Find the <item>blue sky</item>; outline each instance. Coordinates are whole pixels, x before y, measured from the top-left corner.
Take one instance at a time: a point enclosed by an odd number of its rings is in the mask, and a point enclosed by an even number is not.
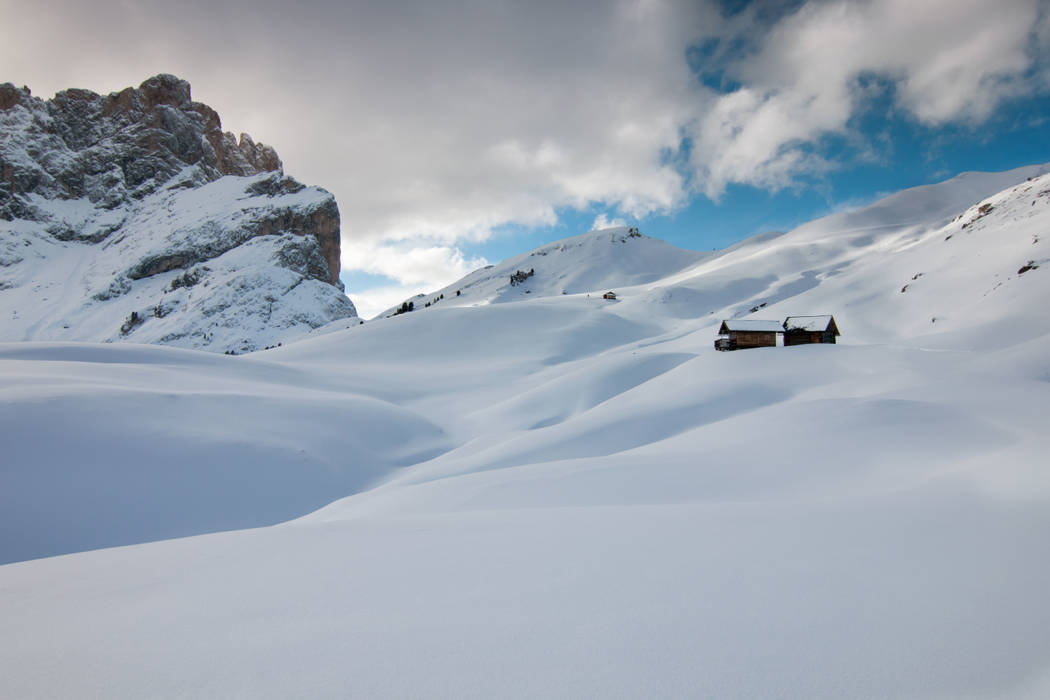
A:
[[[333,192],[341,209],[343,277],[362,315],[368,317],[414,294],[443,287],[478,266],[590,229],[596,221],[623,220],[683,248],[717,249],[756,232],[780,229],[911,186],[938,181],[965,170],[1000,170],[1050,160],[1050,0],[580,0],[573,3],[505,0],[305,0],[293,4],[278,0],[97,0],[0,1],[0,15],[25,30],[0,41],[0,79],[26,85],[43,97],[71,87],[114,92],[158,73],[172,73],[191,82],[194,98],[217,109],[225,129],[276,147],[290,176]]]

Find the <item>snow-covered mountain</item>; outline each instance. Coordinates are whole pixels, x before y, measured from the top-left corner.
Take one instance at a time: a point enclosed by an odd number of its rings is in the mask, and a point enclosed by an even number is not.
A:
[[[1039,233],[1037,221],[1045,215],[1040,205],[1048,204],[1048,165],[1037,165],[1000,173],[965,173],[943,183],[908,189],[859,210],[838,213],[806,224],[784,235],[750,238],[678,273],[621,295],[624,304],[636,306],[639,313],[688,318],[707,313],[711,325],[725,318],[784,318],[790,315],[834,313],[849,342],[878,342],[882,339],[901,338],[924,343],[959,342],[953,333],[969,334],[978,343],[996,342],[984,333],[1016,314],[1017,305],[1034,293],[1020,270],[1047,257],[1046,237]]]
[[[431,293],[418,295],[382,313],[379,317],[388,317],[400,312],[434,307],[471,306],[521,300],[525,298],[593,292],[657,281],[709,255],[701,252],[680,249],[663,241],[642,235],[636,228],[623,226],[597,230],[542,246],[530,252],[509,258],[501,263],[473,271],[455,283]]]
[[[339,213],[333,196],[318,187],[306,187],[283,174],[281,162],[273,148],[222,132],[218,115],[210,107],[190,100],[190,84],[171,75],[159,75],[134,88],[104,96],[85,90],[66,90],[46,102],[10,84],[0,85],[0,313],[0,340],[133,341],[240,353],[286,342],[333,320],[357,316],[339,281]]]
[[[0,640],[0,695],[15,697],[536,697],[1041,698],[1050,694],[1050,560],[1044,554],[1050,531],[1050,431],[1050,317],[1041,307],[1050,292],[1050,175],[1039,166],[998,174],[972,173],[689,260],[649,275],[617,257],[641,244],[668,261],[657,242],[599,232],[568,240],[558,254],[518,257],[431,306],[238,358],[153,346],[29,342],[0,344],[0,557],[10,562],[69,551],[78,554],[0,565],[0,617],[11,632]],[[722,317],[770,318],[832,313],[842,333],[839,344],[716,352],[711,345]],[[609,254],[594,264],[570,251],[577,243]],[[203,532],[214,534],[93,551],[83,550]],[[590,281],[563,288],[558,269]],[[509,285],[509,274],[534,270],[523,284]],[[637,276],[603,277],[612,268]]]
[[[1048,165],[1034,165],[998,173],[963,173],[948,181],[904,190],[863,208],[841,212],[807,223],[788,233],[762,233],[715,253],[681,249],[626,226],[599,230],[555,242],[476,271],[441,289],[414,297],[378,315],[383,318],[406,312],[516,301],[558,295],[617,293],[617,301],[638,307],[642,314],[687,319],[708,315],[718,320],[748,316],[804,314],[796,297],[819,287],[830,296],[828,305],[838,308],[860,307],[851,321],[865,324],[864,335],[897,334],[906,317],[910,333],[942,332],[958,317],[953,308],[934,309],[933,315],[925,315],[925,307],[911,303],[915,290],[937,284],[939,289],[930,297],[966,301],[963,307],[971,309],[990,287],[997,289],[1010,278],[1009,269],[1020,269],[1039,251],[1025,246],[1038,243],[1000,234],[1002,240],[994,244],[977,234],[995,221],[1011,229],[1038,214],[1034,202],[1045,195],[1038,177],[1048,172]],[[868,314],[871,288],[887,293],[903,289],[914,293],[906,299],[887,296],[894,308],[892,315]],[[908,272],[898,253],[937,236],[954,243],[940,247],[926,243],[906,257],[917,270]],[[988,280],[974,265],[977,258],[988,258],[990,248],[1003,258],[1001,270],[986,263]],[[871,277],[859,297],[840,283],[857,288],[852,271]],[[803,297],[809,305],[822,294],[814,293]],[[928,329],[931,317],[942,326]]]

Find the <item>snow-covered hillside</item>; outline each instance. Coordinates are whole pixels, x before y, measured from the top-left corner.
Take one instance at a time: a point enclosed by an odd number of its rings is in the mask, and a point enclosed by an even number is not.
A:
[[[589,232],[585,234],[551,243],[524,254],[513,257],[499,264],[474,271],[451,285],[431,293],[418,295],[398,306],[381,313],[380,318],[406,311],[410,302],[413,310],[455,306],[477,306],[492,303],[524,300],[528,294],[535,297],[593,292],[614,291],[610,288],[655,282],[709,255],[704,253],[680,249],[663,241],[644,236],[636,228],[614,227]]]
[[[243,353],[286,342],[331,321],[357,316],[339,283],[339,215],[333,196],[318,187],[305,187],[283,173],[274,149],[220,131],[218,115],[205,105],[191,101],[189,85],[173,76],[156,76],[140,86],[104,97],[84,90],[64,91],[47,103],[7,84],[0,88],[0,340],[130,341]]]
[[[1050,291],[1050,176],[1037,167],[993,175],[973,173],[693,260],[652,277],[602,278],[617,260],[573,270],[597,287],[561,290],[556,282],[513,300],[500,275],[471,303],[434,305],[240,358],[134,345],[14,343],[0,347],[0,400],[6,454],[0,474],[2,554],[7,561],[171,535],[270,523],[298,510],[304,517],[278,525],[0,565],[0,616],[9,632],[0,643],[0,695],[15,697],[384,697],[1041,698],[1050,694],[1050,562],[1044,552],[1050,533],[1050,432],[1050,318],[1041,308]],[[772,318],[832,312],[843,334],[838,344],[716,353],[711,344],[722,317]]]
[[[995,328],[1020,314],[1026,321],[1011,332],[1025,337],[1042,332],[1043,322],[1032,318],[1032,278],[1022,279],[1030,262],[1037,265],[1047,257],[1047,240],[1040,228],[1050,196],[1047,166],[1039,165],[1001,173],[965,173],[943,183],[906,190],[857,211],[839,213],[804,225],[782,236],[751,238],[657,283],[624,292],[620,298],[638,314],[690,318],[707,313],[709,326],[731,317],[782,319],[790,315],[834,313],[847,343],[870,343],[902,338],[932,346],[966,344],[975,348],[1015,340],[1016,335],[1001,339]]]

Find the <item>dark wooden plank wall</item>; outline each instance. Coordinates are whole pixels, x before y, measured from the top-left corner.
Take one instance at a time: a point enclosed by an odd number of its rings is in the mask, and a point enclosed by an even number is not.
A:
[[[730,332],[729,337],[731,341],[735,342],[738,348],[769,347],[775,347],[776,343],[776,332],[742,331]]]
[[[836,344],[834,332],[830,331],[805,331],[795,330],[786,332],[784,336],[784,345],[788,346],[806,344],[819,344],[823,343]]]

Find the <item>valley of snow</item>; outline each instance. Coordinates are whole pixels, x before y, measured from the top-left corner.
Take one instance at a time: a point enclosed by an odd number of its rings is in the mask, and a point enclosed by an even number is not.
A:
[[[425,297],[414,311],[365,323],[338,321],[295,343],[238,358],[146,344],[0,343],[0,562],[0,697],[365,697],[1042,698],[1050,695],[1050,471],[1050,313],[1050,174],[1035,166],[998,174],[970,173],[711,254],[682,251],[623,229],[594,232],[520,256]],[[831,313],[842,332],[839,344],[717,352],[711,347],[720,320]],[[510,285],[516,271],[535,273]]]

